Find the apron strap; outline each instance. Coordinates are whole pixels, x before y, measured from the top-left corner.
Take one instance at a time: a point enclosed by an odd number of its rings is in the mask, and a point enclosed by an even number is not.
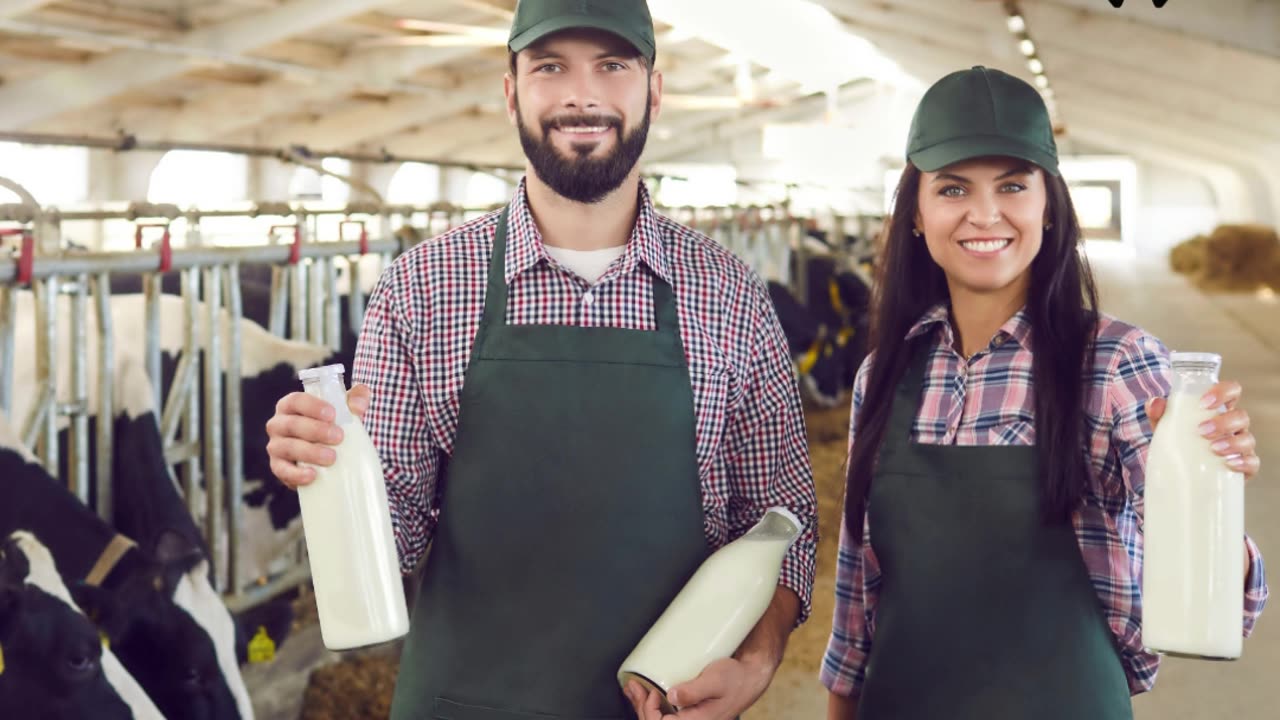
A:
[[[911,441],[911,431],[917,414],[928,362],[932,353],[927,336],[909,342],[907,348],[910,360],[906,372],[895,389],[892,409],[881,448],[881,459],[888,458],[907,449]]]

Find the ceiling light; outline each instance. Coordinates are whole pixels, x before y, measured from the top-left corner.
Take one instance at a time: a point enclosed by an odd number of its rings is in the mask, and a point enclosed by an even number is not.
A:
[[[1028,62],[1028,67],[1033,74],[1038,75],[1042,75],[1044,72],[1044,67],[1042,62],[1037,58],[1031,58]]]
[[[1049,83],[1047,77],[1042,74],[1037,74],[1034,79],[1037,86],[1042,90],[1048,88]]]
[[[1019,47],[1022,53],[1028,57],[1035,56],[1035,47],[1033,42],[1029,39],[1024,39],[1019,43]]]
[[[1026,27],[1025,22],[1021,15],[1013,15],[1008,18],[1007,23],[1009,31],[1015,33],[1020,33],[1024,31]]]

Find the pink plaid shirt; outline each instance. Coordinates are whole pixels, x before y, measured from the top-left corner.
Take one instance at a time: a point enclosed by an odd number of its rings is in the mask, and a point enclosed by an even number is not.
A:
[[[1140,639],[1143,487],[1146,452],[1152,433],[1143,405],[1148,398],[1167,396],[1173,379],[1169,352],[1154,336],[1105,314],[1100,324],[1086,410],[1092,441],[1089,449],[1093,478],[1083,509],[1074,514],[1076,537],[1093,584],[1117,644],[1133,695],[1152,689],[1160,658],[1144,651]],[[996,333],[990,345],[966,362],[954,349],[954,338],[947,307],[939,305],[916,322],[907,338],[933,333],[934,339],[920,407],[912,429],[912,441],[925,444],[976,445],[1031,445],[1035,443],[1032,383],[1031,324],[1020,311]],[[866,529],[862,544],[854,544],[841,530],[833,627],[820,675],[822,683],[837,695],[858,696],[873,640],[876,605],[881,579],[879,566]],[[1255,544],[1245,537],[1252,564],[1245,596],[1244,634],[1249,635],[1269,595],[1261,556]],[[861,367],[855,381],[853,412],[857,412],[863,397],[871,360],[870,355]]]
[[[786,506],[808,525],[785,559],[780,582],[802,598],[802,619],[809,615],[817,539],[816,499],[798,390],[786,342],[763,282],[740,260],[705,236],[657,214],[642,184],[637,223],[624,253],[593,286],[559,265],[546,251],[528,205],[523,181],[511,203],[505,277],[509,289],[508,324],[553,324],[645,330],[656,329],[650,272],[673,286],[692,387],[696,422],[696,453],[707,543],[712,551],[741,535],[772,505]],[[458,424],[460,393],[481,316],[498,214],[493,212],[407,251],[383,273],[369,300],[351,378],[372,387],[372,401],[364,421],[382,459],[402,571],[409,573],[424,555],[438,518],[437,483],[441,457],[452,453]]]

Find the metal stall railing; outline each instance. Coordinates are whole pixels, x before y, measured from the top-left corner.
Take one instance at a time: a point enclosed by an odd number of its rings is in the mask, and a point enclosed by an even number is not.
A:
[[[278,266],[312,264],[324,281],[315,284],[317,292],[335,289],[334,261],[373,252],[389,259],[403,250],[399,240],[357,240],[281,246],[173,248],[165,232],[157,249],[40,256],[29,241],[17,258],[0,259],[0,410],[11,411],[16,310],[15,291],[28,286],[36,301],[37,356],[35,400],[21,430],[25,443],[36,446],[41,463],[56,476],[59,464],[58,431],[61,418],[69,422],[69,485],[85,502],[89,501],[87,423],[89,415],[98,414],[96,510],[104,519],[112,517],[111,460],[115,357],[109,278],[116,273],[142,274],[145,279],[145,365],[159,387],[161,273],[181,272],[184,334],[181,355],[168,396],[156,402],[167,465],[179,465],[180,485],[193,518],[202,524],[215,568],[226,568],[232,587],[221,589],[229,609],[242,610],[310,579],[305,563],[251,589],[240,585],[243,474],[240,320],[243,316],[239,267],[245,263]],[[88,406],[88,302],[92,282],[97,338],[98,403],[95,409]],[[68,401],[58,403],[59,316],[69,321],[70,384]],[[323,340],[338,342],[336,301],[332,295],[313,304],[324,307]],[[68,294],[73,312],[58,314],[58,293]],[[225,554],[217,541],[224,532],[228,538]],[[205,489],[203,506],[199,505],[201,480]],[[362,292],[358,284],[352,285],[353,298]],[[203,376],[204,394],[197,381]]]
[[[408,239],[370,239],[369,225],[350,216],[382,214],[383,230],[390,232],[390,214],[425,213],[430,236],[464,222],[469,214],[493,209],[435,205],[426,208],[357,206],[331,212],[344,213],[338,241],[310,242],[309,211],[283,204],[263,204],[251,211],[183,212],[174,207],[136,204],[122,213],[53,213],[54,220],[126,218],[137,222],[134,251],[42,255],[34,238],[22,241],[30,251],[0,262],[0,410],[9,412],[11,401],[15,285],[30,284],[39,309],[37,401],[23,424],[23,438],[37,445],[44,464],[57,472],[57,426],[62,417],[75,429],[89,414],[85,389],[89,369],[85,323],[91,294],[98,329],[98,416],[113,418],[114,340],[111,327],[110,280],[117,273],[143,274],[146,341],[143,361],[157,388],[155,401],[168,464],[178,466],[180,486],[193,517],[199,519],[213,555],[210,562],[234,581],[221,591],[233,612],[247,608],[310,579],[304,562],[261,584],[244,588],[238,581],[243,560],[240,536],[243,525],[243,454],[240,320],[244,312],[239,269],[246,264],[273,267],[269,330],[274,334],[336,348],[341,341],[336,285],[338,257],[349,260],[349,330],[358,333],[366,301],[359,262],[350,260],[374,254],[383,257],[383,266],[414,242]],[[761,248],[784,242],[803,259],[803,223],[780,207],[689,209],[684,220],[748,257],[761,258]],[[275,228],[264,246],[175,248],[168,224],[180,216],[189,219],[235,215],[292,217],[295,222]],[[182,354],[167,397],[159,397],[161,276],[167,272],[180,273],[184,330]],[[73,366],[69,401],[57,404],[56,305],[61,291],[78,311],[70,313]],[[110,518],[111,422],[97,423],[97,512]],[[68,439],[75,450],[68,483],[87,499],[87,452],[78,451],[87,435],[73,430]],[[155,246],[144,249],[142,241],[152,233],[159,237]],[[224,533],[228,538],[225,554],[217,541]],[[32,231],[19,228],[17,237],[27,238]],[[199,490],[202,479],[206,488],[202,504]],[[283,230],[286,242],[275,243]]]

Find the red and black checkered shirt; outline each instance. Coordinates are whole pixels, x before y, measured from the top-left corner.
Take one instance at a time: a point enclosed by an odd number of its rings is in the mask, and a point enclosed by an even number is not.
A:
[[[658,214],[644,185],[640,185],[638,218],[625,252],[593,286],[561,266],[547,253],[530,211],[523,181],[511,202],[505,276],[509,291],[507,323],[656,330],[650,272],[673,286],[695,403],[697,460],[707,541],[712,551],[743,534],[773,505],[786,506],[807,524],[785,560],[780,582],[802,598],[802,619],[809,615],[817,538],[816,499],[798,390],[786,342],[764,284],[744,263],[709,238]],[[436,489],[441,454],[451,454],[458,425],[460,394],[482,312],[497,219],[495,211],[407,251],[383,273],[370,297],[352,371],[352,381],[369,385],[373,396],[364,422],[382,458],[401,567],[407,573],[421,560],[439,516]]]

